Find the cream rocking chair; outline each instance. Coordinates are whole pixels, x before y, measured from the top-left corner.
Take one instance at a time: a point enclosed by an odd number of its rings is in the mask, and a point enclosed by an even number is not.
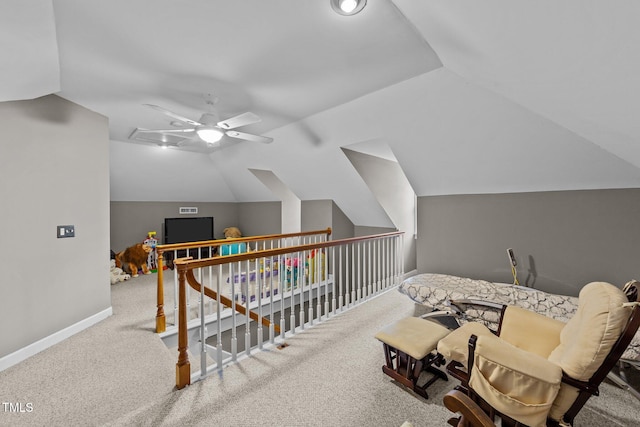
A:
[[[638,294],[635,280],[627,284],[624,291],[608,283],[594,282],[587,285],[580,291],[578,309],[567,324],[515,306],[503,308],[497,336],[480,323],[466,323],[439,341],[437,351],[448,361],[447,371],[461,382],[460,390],[468,394],[492,419],[497,416],[502,419],[502,425],[523,425],[534,426],[557,425],[572,425],[575,417],[590,397],[599,393],[598,387],[619,359],[640,325],[640,307],[635,300]]]

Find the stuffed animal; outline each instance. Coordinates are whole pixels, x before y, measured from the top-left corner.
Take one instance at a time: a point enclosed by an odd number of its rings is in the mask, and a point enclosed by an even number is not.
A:
[[[153,249],[153,248],[142,243],[138,243],[124,250],[116,255],[116,266],[122,269],[133,277],[138,277],[138,270],[141,268],[144,274],[151,274],[148,267],[147,262],[149,254]]]
[[[125,273],[121,268],[116,267],[116,260],[111,258],[110,263],[110,281],[112,285],[126,280],[130,279],[130,275]]]
[[[247,252],[248,248],[246,243],[234,243],[227,245],[227,244],[219,246],[217,255],[227,255],[243,253]],[[226,239],[242,238],[242,234],[238,227],[228,227],[223,230]]]
[[[238,227],[228,227],[223,230],[224,235],[226,239],[233,238],[238,238],[242,237],[242,234]]]

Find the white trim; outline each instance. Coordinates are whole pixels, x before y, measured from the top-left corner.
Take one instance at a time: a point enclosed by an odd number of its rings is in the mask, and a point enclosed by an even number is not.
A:
[[[403,277],[403,280],[405,280],[410,277],[415,276],[417,273],[418,275],[417,269],[415,269],[411,271],[405,273]]]
[[[89,317],[37,341],[1,358],[0,359],[0,372],[23,361],[32,356],[58,343],[59,343],[81,331],[107,318],[112,315],[112,306]]]

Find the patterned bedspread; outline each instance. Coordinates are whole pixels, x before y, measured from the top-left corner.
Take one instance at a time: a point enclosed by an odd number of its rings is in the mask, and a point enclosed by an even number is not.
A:
[[[441,274],[433,274],[429,273],[413,276],[403,281],[399,287],[399,291],[417,303],[436,309],[444,309],[449,307],[449,300],[475,299],[507,305],[514,305],[531,310],[561,321],[566,322],[572,317],[577,308],[578,298],[569,296],[552,294],[526,287],[491,282]],[[499,310],[477,305],[467,305],[463,315],[457,319],[461,324],[470,321],[481,322],[494,331],[497,329],[500,314]],[[636,334],[631,343],[623,355],[623,359],[640,361],[640,334]]]

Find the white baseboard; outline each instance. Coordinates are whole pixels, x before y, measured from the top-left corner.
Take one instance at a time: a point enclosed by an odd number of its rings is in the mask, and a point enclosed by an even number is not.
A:
[[[74,324],[18,350],[1,358],[0,359],[0,372],[23,361],[32,356],[58,343],[107,318],[112,315],[112,306],[108,308]]]
[[[416,275],[418,274],[417,269],[415,269],[408,272],[405,272],[403,280]]]

